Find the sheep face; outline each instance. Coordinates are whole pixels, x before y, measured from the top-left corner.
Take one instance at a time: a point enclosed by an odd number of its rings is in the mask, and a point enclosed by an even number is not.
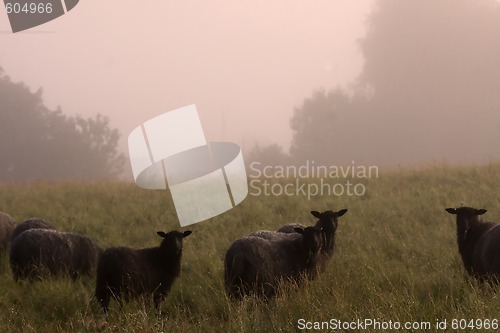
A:
[[[325,232],[333,232],[337,229],[338,223],[338,218],[344,215],[347,211],[347,209],[343,209],[336,212],[329,210],[322,213],[321,213],[317,211],[311,211],[311,214],[319,220],[317,224],[317,226],[323,228]]]
[[[446,208],[447,212],[454,215],[457,215],[457,228],[459,247],[463,245],[462,243],[467,235],[468,232],[472,226],[482,222],[480,216],[488,211],[484,209],[477,209],[469,207],[460,207],[458,208]]]
[[[324,242],[324,250],[330,255],[332,254],[334,247],[334,238],[338,225],[338,218],[344,215],[347,211],[347,209],[343,209],[336,212],[331,211],[331,210],[321,213],[317,211],[311,211],[311,213],[314,217],[319,218],[315,226],[323,230]]]
[[[179,252],[182,248],[182,239],[190,235],[192,231],[186,231],[182,232],[175,230],[173,231],[168,232],[170,233],[166,233],[162,231],[158,231],[156,234],[159,236],[163,238],[163,240],[161,243],[160,247],[163,248],[173,250],[175,249],[175,252]]]
[[[179,254],[182,252],[182,239],[190,235],[193,232],[189,231],[180,232],[175,230],[170,232],[166,233],[162,231],[158,231],[157,234],[164,239],[161,243],[160,248],[170,253],[174,253]]]

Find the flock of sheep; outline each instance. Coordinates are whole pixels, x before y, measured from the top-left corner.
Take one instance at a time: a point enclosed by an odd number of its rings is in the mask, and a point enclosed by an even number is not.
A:
[[[42,219],[35,218],[27,220],[17,225],[12,217],[0,211],[0,250],[9,251],[10,266],[15,281],[24,280],[34,281],[50,277],[57,277],[68,276],[74,279],[82,275],[97,276],[95,294],[104,311],[107,312],[111,296],[119,302],[144,295],[153,297],[154,303],[157,310],[180,272],[180,262],[182,254],[182,240],[189,235],[192,231],[172,231],[167,233],[160,231],[156,233],[163,239],[158,247],[135,250],[127,247],[111,247],[104,250],[96,244],[88,237],[75,233],[57,231],[54,226]]]
[[[158,247],[139,249],[124,247],[113,247],[103,250],[89,238],[79,234],[59,231],[42,219],[30,219],[18,224],[7,214],[0,212],[0,251],[8,251],[11,270],[15,280],[37,280],[52,276],[68,276],[74,279],[81,275],[96,275],[95,297],[106,313],[111,297],[120,303],[141,296],[152,297],[157,311],[179,274],[183,240],[191,231],[156,232],[163,239]],[[306,280],[312,279],[325,270],[327,263],[333,254],[338,221],[348,210],[344,209],[338,211],[310,212],[318,220],[313,227],[296,224],[284,225],[276,231],[257,231],[235,241],[227,250],[224,261],[224,276],[226,291],[231,298],[238,299],[248,295],[271,297],[276,294],[281,283],[292,282],[299,285]],[[472,276],[482,281],[500,282],[500,225],[492,222],[483,221],[481,217],[487,210],[467,207],[446,208],[447,213],[456,215],[458,248],[466,271]]]

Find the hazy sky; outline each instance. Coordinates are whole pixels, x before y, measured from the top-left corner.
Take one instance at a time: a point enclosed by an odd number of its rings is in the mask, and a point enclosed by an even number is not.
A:
[[[182,1],[178,0],[160,1],[103,0],[99,1],[82,1],[69,13],[51,22],[24,32],[12,34],[5,10],[0,12],[0,65],[15,82],[23,81],[34,90],[43,87],[45,103],[51,108],[60,105],[65,113],[92,116],[98,113],[107,115],[122,134],[122,146],[125,150],[126,138],[133,128],[156,115],[189,104],[196,103],[208,141],[226,140],[236,142],[249,150],[256,140],[262,144],[279,143],[287,149],[291,138],[289,120],[295,108],[316,89],[348,85],[358,76],[363,63],[357,42],[366,32],[366,20],[374,0],[322,0]]]

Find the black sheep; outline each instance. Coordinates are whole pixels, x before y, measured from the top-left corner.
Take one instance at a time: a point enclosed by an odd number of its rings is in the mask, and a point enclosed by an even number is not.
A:
[[[13,231],[11,237],[10,242],[12,243],[13,240],[20,234],[25,231],[32,229],[46,229],[55,230],[56,228],[45,220],[38,218],[33,218],[26,220],[16,226]]]
[[[448,213],[456,215],[457,231],[457,241],[460,254],[466,271],[472,276],[482,281],[493,281],[500,282],[500,225],[492,222],[483,221],[481,217],[487,211],[484,209],[478,209],[467,207],[461,207],[457,208],[445,208]]]
[[[308,227],[304,229],[296,228],[295,233],[259,232],[242,238],[235,241],[228,250],[225,257],[225,282],[226,290],[230,297],[237,298],[252,294],[259,296],[270,297],[276,294],[280,281],[293,281],[300,284],[303,278],[311,279],[315,277],[318,271],[318,260],[321,250],[321,230],[314,227]]]
[[[163,239],[159,247],[140,249],[133,249],[126,247],[112,247],[105,250],[98,263],[95,296],[102,305],[104,312],[108,311],[110,296],[121,303],[122,299],[127,300],[144,295],[148,296],[152,295],[156,310],[160,311],[160,304],[170,290],[173,283],[180,273],[180,264],[182,253],[183,238],[191,234],[191,231],[173,231],[166,233],[160,231],[156,233]]]
[[[319,220],[315,224],[316,227],[322,229],[323,243],[322,251],[322,255],[320,259],[320,271],[324,271],[328,260],[333,254],[335,246],[335,236],[338,225],[338,218],[344,215],[347,211],[347,209],[343,209],[336,212],[329,210],[321,213],[317,211],[311,211],[311,214]],[[294,228],[299,227],[304,227],[300,224],[288,224],[279,228],[276,232],[289,233],[293,233]]]
[[[12,240],[10,252],[10,264],[14,279],[17,281],[21,279],[36,280],[51,276],[63,276],[68,275],[75,279],[81,275],[93,275],[96,269],[98,258],[102,251],[92,240],[85,236],[76,233],[60,232],[48,229],[31,229],[23,232]]]

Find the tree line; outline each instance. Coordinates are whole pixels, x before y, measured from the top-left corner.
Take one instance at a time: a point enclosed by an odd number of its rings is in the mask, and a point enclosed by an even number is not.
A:
[[[412,0],[378,0],[367,20],[367,33],[358,43],[365,62],[361,73],[348,88],[340,87],[315,91],[296,108],[290,121],[293,137],[288,151],[277,145],[255,147],[248,157],[266,164],[287,163],[302,163],[307,160],[328,164],[357,162],[384,165],[417,164],[427,162],[477,163],[499,158],[500,126],[500,60],[500,4],[495,0],[430,1]]]
[[[86,180],[95,180],[116,178],[122,173],[125,160],[124,155],[118,151],[119,131],[110,127],[109,118],[98,114],[94,117],[86,118],[79,116],[66,116],[60,107],[55,110],[51,110],[44,105],[43,98],[43,92],[41,88],[32,93],[28,86],[21,82],[15,83],[0,66],[0,182],[22,182],[40,180],[54,181],[63,179]]]

